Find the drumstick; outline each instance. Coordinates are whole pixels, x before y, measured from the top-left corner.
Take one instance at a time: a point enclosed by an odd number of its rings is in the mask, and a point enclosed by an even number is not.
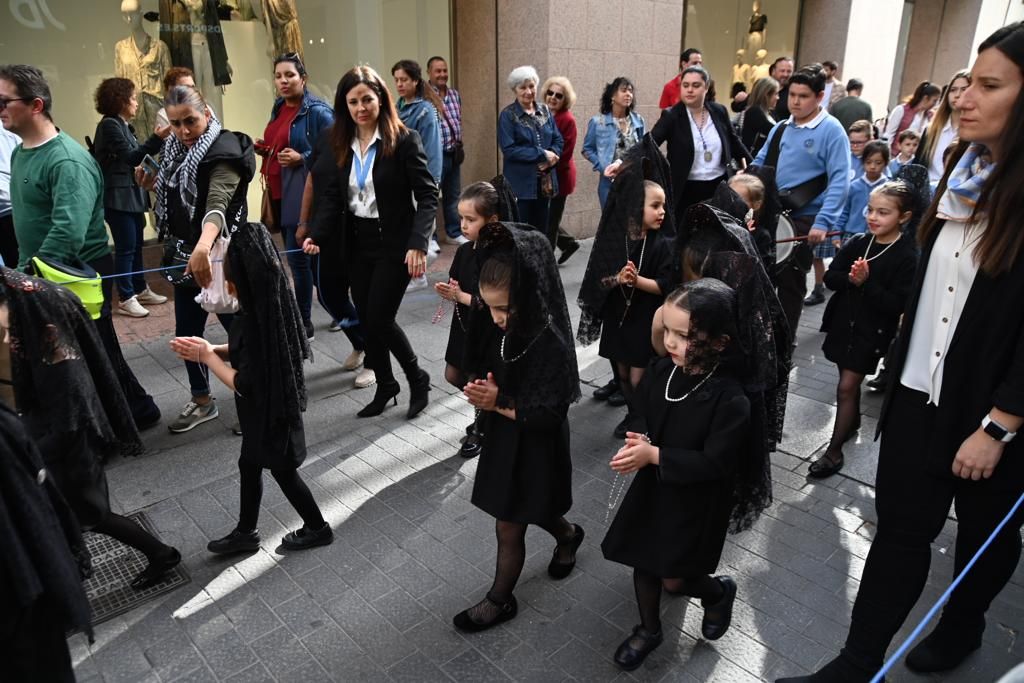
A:
[[[782,239],[776,241],[775,244],[779,244],[800,241],[804,241],[808,239],[809,235],[799,236],[790,238],[786,238]],[[843,234],[842,231],[835,231],[826,233],[826,237],[838,236]]]

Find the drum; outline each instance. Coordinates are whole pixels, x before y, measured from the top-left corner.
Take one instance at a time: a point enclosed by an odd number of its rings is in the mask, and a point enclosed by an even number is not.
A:
[[[797,235],[795,226],[787,214],[779,214],[778,219],[776,233],[776,266],[783,266],[787,260],[791,258],[795,247],[799,243],[793,240]]]

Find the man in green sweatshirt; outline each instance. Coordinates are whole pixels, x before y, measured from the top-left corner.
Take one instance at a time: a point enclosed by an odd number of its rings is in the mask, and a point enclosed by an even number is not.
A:
[[[18,267],[24,270],[34,255],[70,264],[80,260],[104,276],[115,272],[103,216],[103,180],[99,165],[80,144],[56,127],[51,116],[52,95],[40,70],[28,65],[1,65],[0,70],[0,125],[22,138],[22,143],[15,148],[11,160],[11,204],[19,250]],[[111,318],[111,281],[103,280],[104,304],[96,325],[112,364],[118,375],[136,423],[141,428],[159,422],[160,412],[153,400],[139,384],[123,357]]]

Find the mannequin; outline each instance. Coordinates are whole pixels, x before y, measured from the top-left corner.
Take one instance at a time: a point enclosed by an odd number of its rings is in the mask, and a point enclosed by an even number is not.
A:
[[[732,83],[742,83],[748,90],[752,87],[751,75],[752,67],[744,63],[744,59],[746,51],[742,48],[736,51],[736,59],[732,73]]]
[[[747,49],[752,52],[764,48],[766,44],[766,32],[765,30],[768,19],[766,15],[761,14],[761,4],[760,0],[754,0],[752,8],[752,14],[749,21],[749,30],[747,40]]]
[[[197,87],[213,110],[223,117],[224,111],[222,103],[223,87],[231,83],[232,70],[229,64],[217,9],[217,0],[160,0],[161,37],[169,41],[174,65],[188,67],[193,71]],[[200,31],[190,31],[195,27],[199,27]]]
[[[172,66],[169,48],[163,41],[150,36],[143,26],[141,9],[138,0],[123,0],[120,7],[125,23],[130,27],[130,35],[115,44],[115,57],[114,70],[115,76],[130,80],[135,84],[138,103],[138,109],[133,122],[137,132],[143,139],[155,130],[157,112],[161,107],[164,94],[162,83],[163,75]]]
[[[288,53],[296,53],[304,61],[302,37],[295,0],[246,0],[251,5],[253,13],[260,17],[269,37],[268,50],[271,58]]]
[[[759,49],[756,53],[756,63],[751,67],[750,74],[751,82],[756,84],[756,81],[769,76],[770,65],[766,63],[767,51],[764,49]]]

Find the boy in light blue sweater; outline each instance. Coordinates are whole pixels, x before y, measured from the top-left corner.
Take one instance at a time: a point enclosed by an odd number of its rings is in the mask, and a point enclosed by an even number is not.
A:
[[[819,67],[803,67],[789,78],[788,104],[791,115],[789,119],[776,125],[753,164],[764,165],[775,136],[782,135],[776,165],[776,180],[780,191],[791,190],[820,176],[827,176],[827,188],[815,198],[790,213],[799,234],[810,234],[807,242],[797,242],[791,261],[777,273],[776,279],[779,298],[795,338],[806,292],[806,274],[810,271],[813,260],[813,246],[824,244],[831,250],[826,234],[834,230],[843,209],[849,187],[850,157],[849,139],[842,125],[822,107],[825,78]]]

